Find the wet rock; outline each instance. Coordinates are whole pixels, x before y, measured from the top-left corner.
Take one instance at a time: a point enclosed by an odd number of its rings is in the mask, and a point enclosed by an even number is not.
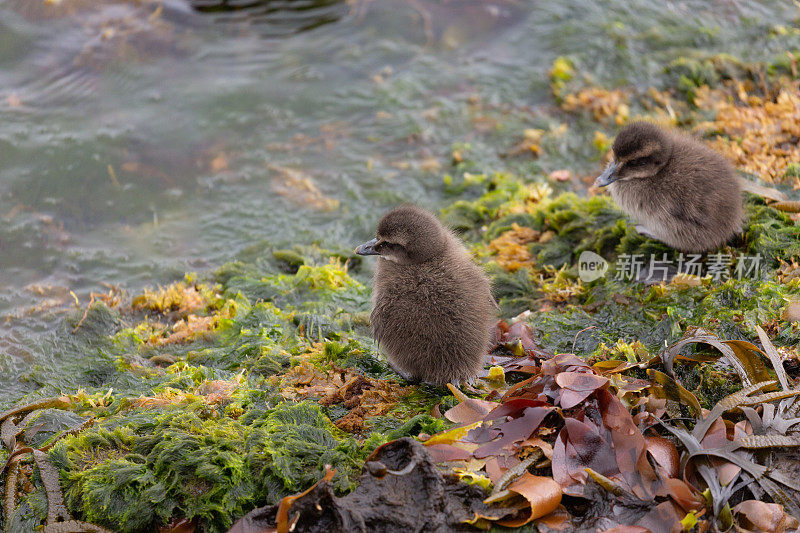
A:
[[[369,458],[359,480],[359,486],[351,494],[340,498],[335,495],[328,475],[305,493],[284,499],[281,505],[256,509],[238,521],[228,533],[251,533],[271,530],[285,520],[291,530],[298,533],[377,532],[410,531],[444,532],[473,530],[464,521],[473,520],[477,513],[484,516],[502,511],[491,511],[482,501],[486,495],[480,488],[459,482],[456,477],[442,474],[433,463],[423,445],[411,438],[403,438],[379,447]]]

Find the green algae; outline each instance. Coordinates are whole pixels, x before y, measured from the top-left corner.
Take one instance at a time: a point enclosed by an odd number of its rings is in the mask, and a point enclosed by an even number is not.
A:
[[[200,287],[215,287],[192,312],[212,320],[203,335],[167,342],[171,330],[193,313],[179,312],[181,304],[154,305],[143,315],[95,302],[83,316],[76,315],[66,327],[79,326],[73,341],[87,350],[86,359],[75,362],[84,392],[75,396],[73,410],[57,415],[45,410],[30,420],[45,423],[32,440],[37,444],[49,443],[94,416],[94,426],[59,439],[50,452],[50,460],[59,468],[66,502],[75,517],[122,531],[149,530],[182,518],[196,519],[201,531],[224,531],[251,508],[271,504],[318,481],[328,463],[337,469],[336,488],[341,494],[351,490],[363,460],[375,447],[395,438],[441,432],[452,424],[430,414],[437,404],[444,411],[455,401],[444,391],[421,387],[403,398],[391,413],[366,419],[367,432],[360,440],[331,424],[347,414],[347,407],[286,400],[269,378],[305,361],[319,368],[349,368],[376,379],[397,379],[379,355],[359,316],[369,309],[369,291],[337,260],[316,264],[300,264],[295,272],[266,274],[240,262],[224,266]],[[593,360],[616,358],[646,360],[692,325],[702,324],[727,338],[754,340],[756,325],[771,324],[776,344],[796,345],[800,339],[799,326],[781,321],[780,314],[786,299],[800,296],[800,279],[781,283],[774,274],[780,258],[799,256],[797,230],[789,217],[749,197],[744,237],[728,249],[733,253],[761,254],[765,265],[757,278],[714,282],[708,278],[693,286],[663,285],[648,286],[609,276],[587,283],[580,282],[576,263],[581,251],[597,252],[614,265],[623,254],[675,254],[664,245],[641,236],[607,196],[583,198],[571,193],[554,196],[507,173],[469,182],[467,188],[475,200],[455,202],[443,217],[463,220],[479,257],[491,259],[485,245],[517,224],[549,236],[529,244],[533,265],[510,274],[492,263],[488,267],[504,317],[530,309],[528,320],[542,345],[558,352],[572,352]],[[716,403],[736,382],[731,371],[718,365],[681,365],[678,376],[706,407]],[[47,511],[41,487],[22,497],[7,522],[13,531],[41,523]],[[48,382],[38,368],[30,377]],[[324,326],[308,319],[315,316],[329,320]],[[567,288],[581,287],[564,295]]]
[[[665,84],[670,87],[675,87],[688,101],[693,102],[696,90],[702,86],[715,87],[725,80],[734,80],[738,81],[747,80],[760,82],[766,78],[774,79],[783,76],[797,76],[796,66],[794,70],[791,61],[793,56],[785,49],[779,53],[775,53],[763,61],[757,62],[745,62],[732,55],[723,53],[715,54],[709,54],[701,51],[691,55],[678,57],[663,68],[666,75]]]
[[[343,494],[351,490],[364,458],[377,446],[400,436],[439,431],[448,424],[425,413],[436,402],[430,393],[397,407],[399,415],[374,417],[366,422],[370,432],[360,441],[333,426],[335,406],[323,407],[309,401],[287,401],[267,378],[285,371],[304,360],[323,368],[354,368],[371,377],[397,377],[379,357],[371,338],[353,329],[363,328],[363,322],[337,322],[330,332],[312,332],[304,316],[311,314],[356,316],[368,307],[369,291],[347,273],[346,267],[336,260],[318,265],[302,264],[294,274],[251,275],[253,271],[239,264],[227,265],[213,276],[214,289],[192,277],[178,284],[142,295],[131,310],[110,308],[100,301],[71,321],[76,330],[73,342],[87,351],[85,358],[72,363],[80,368],[70,411],[42,410],[31,417],[27,428],[38,427],[31,438],[33,445],[55,444],[48,456],[59,470],[66,503],[75,517],[120,531],[150,530],[180,518],[196,519],[201,531],[224,531],[251,508],[273,503],[318,481],[328,464],[337,469],[335,488]],[[8,527],[22,528],[43,522],[41,496],[34,492],[19,501]],[[176,326],[194,318],[209,319],[205,335],[170,340]],[[189,309],[182,298],[188,291],[203,296]],[[44,369],[36,369],[30,377],[50,384]],[[28,398],[42,396],[56,388],[51,384]],[[93,424],[74,435],[68,434],[92,418]]]
[[[384,359],[380,355],[372,338],[354,333],[344,333],[336,336],[338,340],[328,340],[324,342],[323,349],[317,358],[311,360],[322,365],[333,365],[340,368],[352,368],[358,370],[364,375],[371,377],[383,379],[397,376]]]
[[[422,388],[402,400],[394,412],[365,421],[369,432],[362,441],[337,430],[331,423],[347,413],[341,406],[320,407],[313,403],[284,401],[265,378],[285,371],[304,358],[321,367],[357,368],[366,375],[384,378],[393,376],[367,335],[348,328],[322,334],[322,347],[307,358],[312,343],[319,341],[296,316],[308,307],[291,293],[298,290],[350,314],[363,309],[368,295],[360,284],[326,264],[319,271],[252,277],[239,273],[220,286],[226,301],[201,312],[226,313],[208,337],[176,345],[155,346],[136,330],[147,321],[125,327],[119,311],[95,303],[84,321],[86,338],[106,338],[99,344],[106,371],[93,368],[83,387],[90,391],[73,413],[34,436],[39,444],[92,416],[97,418],[94,426],[60,440],[50,452],[50,460],[59,468],[67,506],[76,517],[122,531],[151,529],[180,518],[197,519],[200,531],[224,531],[240,516],[255,507],[274,503],[284,496],[307,488],[321,477],[326,463],[337,467],[336,487],[342,493],[351,490],[362,461],[372,449],[397,437],[443,431],[451,424],[427,413],[448,394]],[[766,270],[760,279],[712,283],[707,280],[697,287],[647,286],[606,278],[584,285],[585,290],[541,312],[540,303],[550,301],[553,279],[577,280],[575,261],[581,250],[592,250],[613,261],[622,253],[664,251],[664,246],[640,237],[607,197],[583,198],[568,194],[540,200],[530,212],[502,215],[502,202],[484,220],[483,243],[509,229],[511,222],[554,234],[547,242],[530,244],[538,264],[560,265],[561,269],[523,269],[513,274],[491,269],[504,315],[513,307],[535,310],[528,319],[544,347],[597,359],[608,358],[608,348],[622,341],[640,344],[637,357],[657,353],[665,341],[676,340],[689,325],[704,324],[727,338],[753,338],[756,324],[775,323],[778,344],[796,344],[800,336],[797,326],[779,322],[783,300],[800,294],[798,279],[782,285]],[[745,238],[741,250],[768,253],[792,247],[786,216],[750,200],[748,230],[755,238]],[[714,404],[735,382],[731,372],[714,365],[681,366],[678,376],[705,406]],[[47,505],[40,488],[22,498],[7,523],[12,530],[21,530],[42,522]],[[215,380],[234,381],[242,375],[234,391],[219,403],[209,402],[202,389]],[[147,362],[168,351],[179,359],[163,369]],[[250,300],[256,294],[266,294],[266,287],[274,289],[271,300]],[[614,357],[632,357],[632,351],[621,348]],[[507,202],[519,202],[521,196],[506,194]],[[141,393],[162,403],[136,399]],[[597,328],[579,333],[589,325]]]
[[[325,464],[335,465],[339,470],[336,487],[344,492],[352,488],[352,478],[358,473],[360,453],[356,442],[336,430],[316,406],[305,403],[280,405],[237,420],[210,415],[204,404],[190,403],[158,411],[121,413],[76,436],[63,439],[50,451],[50,459],[62,472],[62,483],[68,506],[87,520],[121,531],[138,531],[152,528],[178,517],[200,520],[205,531],[223,531],[253,506],[274,503],[283,496],[315,482],[323,473]]]
[[[668,84],[677,88],[688,100],[693,101],[696,89],[702,86],[716,87],[724,79],[738,79],[747,74],[745,64],[734,57],[727,54],[717,54],[712,56],[690,57],[683,56],[675,59],[664,67],[664,71],[668,76]]]
[[[561,100],[567,83],[575,77],[575,64],[572,58],[562,56],[555,59],[549,72],[550,86],[553,94],[557,101]]]
[[[437,404],[442,412],[456,401],[445,391],[417,387],[388,414],[366,419],[367,434],[356,438],[331,424],[347,414],[346,406],[287,401],[269,378],[307,361],[317,368],[355,369],[370,378],[397,379],[368,336],[369,289],[351,273],[361,261],[348,252],[296,246],[260,258],[260,244],[246,260],[228,264],[207,276],[187,275],[180,290],[146,293],[132,303],[139,315],[98,303],[69,319],[62,333],[72,352],[85,354],[55,371],[37,367],[26,377],[43,388],[28,398],[84,389],[75,396],[74,412],[42,411],[28,425],[44,424],[30,440],[43,446],[93,417],[94,426],[60,440],[49,454],[60,473],[69,510],[81,518],[124,531],[151,529],[181,518],[197,519],[200,531],[223,531],[245,512],[311,486],[321,477],[326,463],[337,467],[336,489],[348,492],[364,458],[372,449],[394,438],[441,432],[452,424],[430,414]],[[746,199],[747,217],[742,238],[724,250],[763,257],[765,266],[754,279],[719,281],[703,280],[695,286],[662,285],[650,286],[613,278],[613,267],[624,253],[676,257],[665,245],[641,236],[608,196],[582,197],[572,193],[553,195],[539,170],[523,178],[507,172],[467,173],[480,165],[467,160],[458,163],[443,187],[454,199],[442,212],[442,219],[465,236],[488,268],[504,318],[532,309],[527,319],[543,346],[558,352],[574,352],[591,360],[620,359],[643,361],[680,337],[690,325],[703,325],[725,338],[756,340],[755,326],[768,324],[777,345],[798,346],[800,326],[780,320],[787,299],[800,297],[800,280],[779,283],[774,272],[780,260],[800,257],[800,230],[791,218],[751,196]],[[738,75],[742,65],[731,57],[676,60],[665,69],[673,85],[689,97],[697,87]],[[510,273],[493,263],[487,245],[516,224],[549,236],[529,244],[533,266]],[[676,372],[706,408],[739,386],[728,368],[710,365],[680,365]],[[41,523],[47,512],[43,489],[33,475],[34,491],[25,495],[5,524],[12,530],[26,531]],[[612,273],[594,282],[581,283],[576,260],[582,251],[598,252],[612,264]],[[550,78],[561,94],[578,79],[572,58],[558,58]],[[190,315],[212,319],[200,333],[168,342],[176,324]],[[181,292],[195,287],[201,306],[183,307]],[[216,393],[212,383],[232,384]],[[55,378],[61,372],[71,377],[63,382]]]
[[[289,351],[299,345],[290,317],[268,302],[262,302],[251,306],[247,304],[240,306],[235,316],[222,322],[217,332],[219,336],[219,345],[200,348],[190,347],[186,349],[186,357],[188,362],[234,371],[245,365],[254,373],[269,375],[284,371],[289,365]]]
[[[781,319],[781,312],[787,302],[800,296],[799,280],[779,282],[776,270],[784,259],[800,257],[800,229],[787,214],[768,207],[762,199],[749,195],[745,203],[746,217],[741,238],[721,250],[735,259],[757,257],[759,268],[739,277],[733,263],[729,269],[730,279],[698,278],[690,284],[657,284],[652,286],[619,277],[621,261],[633,255],[678,263],[681,255],[661,243],[639,235],[630,219],[618,210],[609,196],[580,197],[571,192],[530,202],[519,191],[528,190],[523,181],[501,174],[479,183],[485,192],[472,201],[460,201],[443,211],[444,219],[470,220],[485,227],[479,235],[477,250],[517,226],[530,228],[549,238],[536,240],[526,246],[533,259],[530,266],[511,273],[494,266],[488,270],[494,280],[494,291],[504,317],[531,309],[528,319],[543,347],[562,353],[573,352],[596,361],[609,358],[609,346],[638,342],[646,353],[655,354],[666,345],[676,341],[691,326],[703,325],[724,338],[757,341],[756,326],[766,324],[772,329],[776,343],[790,347],[800,345],[800,326]],[[718,385],[731,377],[730,373],[713,364],[689,380],[706,407],[721,399]],[[579,279],[578,258],[583,251],[592,251],[610,262],[608,274],[587,284]],[[701,260],[708,267],[708,255]]]
[[[752,255],[759,254],[768,261],[773,268],[778,265],[779,260],[800,257],[800,227],[785,213],[766,206],[762,200],[750,197],[748,202],[744,232],[747,252]]]
[[[14,511],[11,515],[5,519],[7,533],[28,533],[35,530],[44,520],[47,515],[47,500],[44,488],[40,486],[35,490],[24,495]]]

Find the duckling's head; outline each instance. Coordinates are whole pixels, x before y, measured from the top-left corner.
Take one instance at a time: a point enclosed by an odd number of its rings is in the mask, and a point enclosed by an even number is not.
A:
[[[672,153],[673,141],[668,133],[653,123],[647,122],[633,122],[622,129],[617,136],[612,147],[614,156],[604,171],[596,180],[594,185],[600,187],[606,186],[616,181],[623,181],[654,178],[668,161]]]
[[[396,208],[387,213],[379,222],[375,238],[357,247],[354,252],[360,255],[379,255],[381,258],[405,265],[422,263],[444,254],[447,248],[449,239],[449,233],[433,214],[419,207],[408,205],[404,205]]]

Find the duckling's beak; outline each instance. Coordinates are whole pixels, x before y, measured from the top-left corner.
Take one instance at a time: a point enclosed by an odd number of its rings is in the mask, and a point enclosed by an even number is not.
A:
[[[362,244],[355,248],[354,252],[359,255],[379,255],[379,253],[373,249],[378,244],[378,240],[379,239],[375,238],[371,240]]]
[[[594,183],[594,187],[605,187],[618,179],[616,172],[620,164],[615,161],[611,161],[607,166],[603,173],[598,177]]]

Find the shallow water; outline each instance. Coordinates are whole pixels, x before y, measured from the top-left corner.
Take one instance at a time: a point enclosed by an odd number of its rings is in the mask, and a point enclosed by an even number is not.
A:
[[[229,260],[296,243],[349,248],[368,237],[381,213],[392,204],[407,200],[435,208],[443,202],[442,175],[448,172],[454,145],[469,153],[475,171],[511,170],[533,180],[554,169],[569,168],[579,174],[593,171],[599,164],[588,142],[595,127],[577,128],[538,159],[501,157],[518,141],[524,128],[557,125],[547,74],[555,57],[569,55],[580,72],[603,84],[659,85],[665,64],[679,55],[726,52],[746,60],[765,60],[798,38],[775,30],[779,25],[798,26],[799,8],[795,2],[715,1],[662,2],[645,0],[530,2],[511,0],[389,0],[230,2],[226,11],[214,1],[0,0],[0,405],[35,387],[23,377],[34,366],[57,366],[70,354],[53,332],[77,301],[84,307],[93,292],[107,292],[112,285],[130,291],[180,278],[185,271],[206,271]]]

